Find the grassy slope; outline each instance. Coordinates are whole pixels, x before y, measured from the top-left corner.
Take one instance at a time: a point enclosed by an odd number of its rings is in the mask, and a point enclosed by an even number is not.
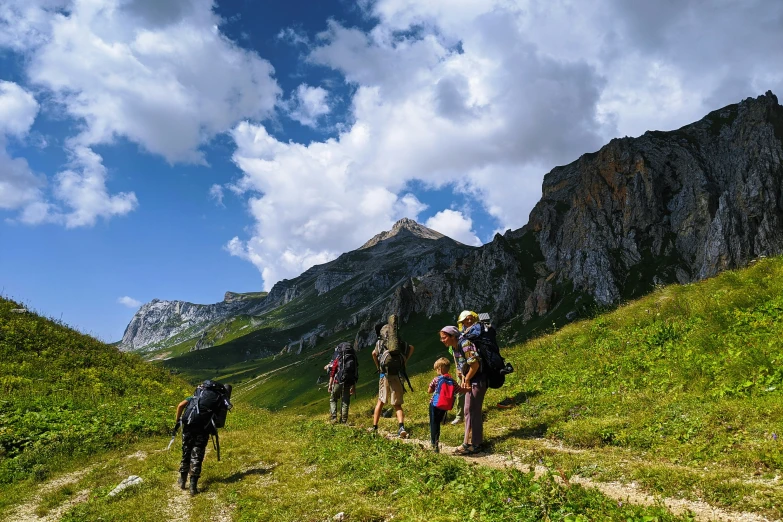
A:
[[[603,480],[634,481],[647,490],[669,496],[704,499],[713,504],[782,517],[783,494],[777,478],[783,465],[776,435],[783,427],[783,357],[781,353],[783,297],[783,259],[770,259],[698,284],[668,287],[593,320],[578,323],[504,351],[517,369],[502,390],[491,390],[486,401],[488,445],[493,452],[511,452],[530,462]],[[593,519],[642,519],[642,511],[630,512],[594,492],[561,488],[520,474],[471,468],[449,458],[367,438],[361,431],[326,426],[312,415],[326,415],[326,393],[314,383],[329,355],[320,346],[309,353],[315,356],[263,379],[252,376],[296,362],[295,356],[227,364],[218,373],[237,384],[236,396],[256,404],[275,405],[277,413],[245,408],[233,415],[224,437],[225,464],[207,463],[205,483],[220,503],[233,510],[235,519],[321,520],[346,510],[354,520],[382,520],[393,514],[404,521],[474,516],[481,520],[575,520],[575,512]],[[165,512],[166,484],[172,483],[177,455],[156,453],[138,466],[149,479],[148,485],[115,501],[103,500],[104,493],[119,480],[111,466],[94,470],[89,483],[102,485],[87,504],[74,509],[74,520],[98,518],[131,519],[144,505],[152,518]],[[435,338],[446,318],[418,319],[404,326],[403,335],[418,348],[411,368],[416,392],[406,395],[406,412],[415,437],[427,438],[426,386],[434,359],[444,351]],[[367,425],[376,387],[367,350],[361,353],[362,384],[350,418],[361,427]],[[210,520],[215,497],[204,496],[192,503],[194,520]],[[461,427],[446,426],[440,440],[452,446],[461,440]],[[464,500],[464,490],[469,486],[479,488],[490,500]],[[493,404],[506,397],[516,398],[518,407],[498,411]],[[447,509],[435,511],[431,503],[421,501],[437,492]],[[122,464],[124,473],[137,464]],[[391,428],[394,421],[384,419],[384,426]],[[266,464],[279,463],[271,472]]]
[[[333,426],[292,413],[273,413],[240,405],[231,415],[222,436],[222,461],[217,463],[209,447],[200,484],[204,492],[192,500],[173,485],[179,457],[177,451],[163,452],[164,439],[140,445],[134,459],[116,450],[90,463],[95,466],[79,481],[48,493],[36,509],[43,515],[86,488],[92,490],[87,502],[73,507],[64,519],[69,522],[90,520],[135,521],[186,520],[195,521],[231,520],[242,521],[269,520],[282,522],[331,520],[340,511],[351,521],[441,521],[468,520],[537,522],[543,520],[582,522],[589,520],[671,521],[682,520],[657,507],[645,508],[619,504],[594,490],[557,486],[551,474],[535,480],[531,474],[472,466],[463,461],[424,451],[415,446],[396,443],[344,426]],[[105,495],[121,480],[131,474],[142,476],[146,482],[111,499]]]
[[[783,305],[783,258],[761,260],[748,269],[730,272],[702,283],[668,287],[593,320],[572,324],[558,331],[504,351],[517,370],[502,390],[491,390],[487,398],[489,445],[496,451],[526,451],[531,461],[545,461],[570,471],[603,479],[635,481],[652,492],[707,500],[718,505],[760,511],[782,516],[783,497],[775,479],[783,466],[778,435],[783,428],[783,342],[783,325],[779,320]],[[303,413],[326,412],[325,390],[314,385],[328,353],[277,373],[244,395],[251,403],[277,408],[292,407]],[[402,331],[418,348],[412,369],[415,392],[406,396],[409,423],[419,437],[427,435],[426,388],[434,359],[444,351],[434,337],[446,319],[416,319]],[[374,401],[375,381],[371,378],[369,352],[364,351],[361,362],[362,382],[353,409],[358,424],[369,425],[368,413]],[[496,410],[493,405],[505,397],[514,397],[520,406],[510,410]],[[567,453],[547,450],[541,439],[575,448],[578,452]],[[443,440],[455,444],[461,437],[459,429],[446,430]],[[757,481],[749,485],[738,478]],[[239,382],[238,393],[246,386]]]
[[[172,424],[173,408],[190,386],[175,378],[166,371],[143,362],[140,357],[120,353],[117,349],[33,313],[12,313],[21,306],[12,301],[0,298],[0,463],[0,487],[26,479],[40,480],[74,456],[83,457],[106,448],[122,446],[146,436],[164,433]]]

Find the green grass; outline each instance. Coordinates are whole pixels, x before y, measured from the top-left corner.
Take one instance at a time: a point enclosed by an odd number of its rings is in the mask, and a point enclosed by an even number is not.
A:
[[[783,496],[772,480],[783,467],[783,458],[777,437],[783,430],[783,341],[783,324],[779,320],[783,307],[783,258],[762,260],[747,269],[729,272],[698,284],[669,286],[597,318],[568,325],[556,332],[504,350],[505,356],[518,368],[502,390],[491,390],[486,397],[488,444],[495,451],[525,454],[531,463],[544,460],[572,472],[590,474],[601,480],[635,481],[652,493],[696,499],[701,498],[725,507],[760,511],[780,517]],[[246,395],[249,402],[277,409],[290,408],[308,415],[326,412],[326,392],[314,384],[329,355],[325,354],[278,373]],[[402,335],[418,347],[411,365],[415,393],[406,395],[407,424],[424,439],[427,431],[426,388],[434,359],[445,352],[436,337],[438,329],[451,318],[415,318],[402,328]],[[361,383],[351,410],[358,424],[368,426],[377,386],[368,349],[360,354]],[[520,404],[512,410],[496,410],[493,405],[508,396]],[[444,443],[460,443],[460,430],[444,432]],[[576,449],[577,453],[553,451],[550,446],[560,444]]]
[[[573,521],[599,520],[664,521],[689,520],[675,517],[658,507],[644,508],[621,504],[577,485],[567,487],[556,484],[552,473],[536,478],[529,473],[472,466],[463,461],[425,451],[414,445],[397,443],[345,426],[333,426],[291,413],[276,413],[240,406],[230,416],[222,437],[222,460],[218,463],[209,449],[200,482],[203,492],[192,500],[174,486],[179,451],[161,452],[165,438],[140,444],[144,459],[130,458],[124,452],[112,451],[93,461],[90,472],[68,487],[68,491],[92,490],[87,501],[68,509],[63,521],[108,520],[158,521],[172,519],[171,500],[181,499],[186,519],[193,521],[215,520],[220,512],[229,514],[232,520],[317,521],[330,520],[341,511],[349,521],[443,521],[460,520],[493,521]],[[129,474],[140,475],[145,482],[111,499],[107,493]],[[43,509],[52,509],[69,498],[66,492],[58,491],[43,502]]]
[[[778,480],[783,464],[779,435],[783,429],[783,322],[783,259],[775,257],[697,284],[668,286],[609,312],[503,350],[517,370],[501,390],[490,390],[485,401],[487,449],[495,454],[513,454],[529,464],[543,465],[566,476],[577,474],[597,481],[632,482],[651,494],[705,501],[713,505],[781,518],[783,495]],[[357,429],[326,425],[327,394],[316,382],[340,334],[297,356],[245,360],[241,357],[194,366],[190,378],[216,377],[234,384],[238,406],[222,436],[224,463],[207,460],[203,482],[207,492],[190,502],[191,520],[214,520],[217,507],[228,509],[234,520],[325,520],[344,510],[351,520],[547,520],[677,520],[662,509],[621,505],[593,490],[557,485],[551,473],[539,479],[517,471],[493,470],[368,435],[361,429],[369,425],[378,382],[367,349],[360,352],[360,384],[349,415]],[[37,507],[42,513],[51,511],[86,486],[91,490],[89,501],[71,508],[65,520],[165,520],[178,462],[177,452],[164,453],[165,437],[135,444],[149,454],[143,462],[125,458],[127,444],[141,434],[159,434],[170,422],[171,407],[182,394],[182,387],[166,373],[109,349],[85,336],[55,332],[61,327],[34,316],[12,316],[8,309],[17,305],[6,301],[0,309],[1,382],[11,400],[0,402],[6,448],[0,468],[7,479],[0,487],[0,514],[32,495],[37,483],[48,475],[42,459],[53,454],[56,469],[76,469],[92,460],[97,466],[74,485],[50,492]],[[426,384],[432,376],[432,362],[446,351],[437,338],[438,329],[454,319],[445,317],[415,317],[401,328],[402,337],[417,347],[410,366],[415,392],[405,395],[406,424],[416,438],[428,437]],[[138,389],[138,379],[163,383],[160,410],[141,397],[128,397],[128,389]],[[76,379],[89,383],[62,413],[58,386]],[[105,496],[127,474],[143,475],[145,484],[112,500]],[[138,365],[133,372],[109,370],[85,355],[80,343],[91,347],[100,359]],[[54,417],[69,415],[89,444],[76,447],[67,426],[56,426]],[[440,441],[451,446],[461,442],[463,426],[445,426]],[[86,431],[106,414],[117,432]],[[39,356],[58,369],[57,376],[46,375],[36,364]],[[494,404],[510,396],[517,407],[500,411]],[[70,445],[62,446],[49,432],[61,433]],[[394,429],[393,419],[382,419],[382,428]],[[39,419],[47,430],[31,429]],[[30,445],[7,443],[32,438]]]
[[[143,437],[163,433],[172,424],[173,408],[189,387],[182,380],[174,378],[161,368],[147,364],[139,357],[121,353],[115,348],[33,313],[12,313],[22,307],[17,303],[0,297],[0,457],[0,485],[22,480],[43,479],[63,462],[108,448],[126,445]]]

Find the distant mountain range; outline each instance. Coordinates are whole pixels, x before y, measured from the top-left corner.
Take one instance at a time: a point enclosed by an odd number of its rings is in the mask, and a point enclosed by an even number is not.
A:
[[[572,164],[555,168],[544,177],[542,196],[523,228],[500,235],[480,248],[466,246],[406,218],[357,249],[323,265],[314,266],[295,279],[279,281],[268,294],[227,294],[223,302],[210,305],[155,300],[142,306],[128,325],[119,347],[171,356],[247,337],[248,357],[302,350],[341,332],[354,338],[361,347],[375,342],[374,324],[393,310],[406,321],[415,315],[454,317],[463,308],[488,311],[510,338],[581,317],[599,306],[607,306],[644,294],[657,284],[693,282],[742,265],[757,257],[783,253],[783,110],[774,94],[770,93],[713,111],[700,121],[670,132],[649,131],[640,137],[615,139],[595,153],[585,154]]]

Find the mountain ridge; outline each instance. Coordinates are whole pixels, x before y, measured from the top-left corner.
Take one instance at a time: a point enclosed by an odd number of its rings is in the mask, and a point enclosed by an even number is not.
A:
[[[783,253],[783,110],[774,94],[769,93],[718,109],[700,120],[673,131],[650,131],[637,138],[615,138],[596,152],[585,154],[570,164],[554,168],[543,178],[541,199],[531,212],[528,224],[517,230],[510,230],[480,247],[468,247],[410,220],[400,220],[390,231],[379,233],[361,247],[322,265],[312,267],[296,278],[278,282],[263,300],[241,312],[251,316],[252,329],[266,329],[264,335],[248,334],[246,344],[264,344],[267,356],[282,349],[300,351],[340,332],[356,332],[352,336],[359,347],[374,343],[374,324],[393,311],[407,321],[412,315],[454,315],[466,308],[490,312],[496,324],[509,325],[516,335],[529,335],[533,330],[562,324],[591,313],[595,307],[606,307],[645,293],[660,284],[693,282],[748,263],[752,258]],[[203,328],[202,334],[238,311],[232,311]],[[253,347],[247,355],[262,353]]]

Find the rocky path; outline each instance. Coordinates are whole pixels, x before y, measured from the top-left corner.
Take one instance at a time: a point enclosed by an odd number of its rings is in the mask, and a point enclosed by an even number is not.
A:
[[[627,484],[616,482],[601,482],[575,475],[568,478],[563,474],[555,472],[555,481],[567,486],[578,484],[586,488],[595,488],[608,497],[620,502],[648,506],[652,506],[662,502],[672,513],[679,515],[691,513],[696,521],[703,522],[779,522],[779,519],[772,519],[753,513],[728,511],[701,501],[694,501],[685,499],[656,497],[645,492],[633,483]],[[481,453],[469,456],[457,456],[452,453],[458,448],[442,445],[439,452],[457,458],[461,458],[472,464],[490,467],[498,469],[515,468],[526,473],[534,471],[536,478],[553,471],[543,466],[533,466],[522,462],[519,458],[512,455]],[[431,446],[429,440],[411,438],[399,439],[395,433],[382,433],[388,439],[418,445],[423,449],[427,449]],[[574,451],[567,448],[557,448],[546,441],[542,441],[548,448],[560,451]]]
[[[19,522],[54,522],[59,521],[64,513],[76,504],[87,501],[89,494],[89,490],[81,490],[77,492],[64,502],[39,517],[38,513],[45,496],[67,485],[75,484],[84,476],[92,470],[94,465],[81,470],[67,474],[42,484],[32,498],[9,513],[8,521]]]

